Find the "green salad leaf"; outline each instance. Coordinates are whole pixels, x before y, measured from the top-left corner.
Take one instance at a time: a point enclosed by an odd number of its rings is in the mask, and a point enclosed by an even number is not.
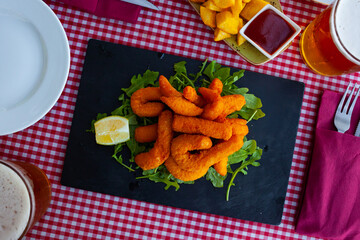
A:
[[[142,176],[137,177],[137,179],[147,179],[157,183],[162,182],[167,190],[172,187],[177,191],[181,184],[194,184],[194,181],[185,182],[175,178],[170,174],[164,165],[162,165],[155,169],[143,171],[134,163],[134,159],[137,154],[149,150],[153,144],[142,144],[135,141],[134,132],[137,127],[155,123],[156,119],[139,117],[133,113],[130,103],[130,98],[133,93],[139,89],[150,86],[158,86],[157,80],[160,72],[147,70],[142,74],[135,75],[131,79],[131,85],[127,88],[122,88],[123,93],[119,97],[119,107],[112,111],[110,115],[117,115],[125,117],[129,120],[130,134],[130,139],[126,142],[115,145],[112,157],[120,164],[131,172],[142,171]],[[199,67],[199,71],[195,73],[188,73],[186,66],[186,62],[182,61],[174,64],[174,74],[168,78],[173,87],[179,91],[190,85],[196,89],[201,86],[208,87],[212,79],[217,78],[221,80],[223,84],[223,90],[222,95],[240,94],[245,97],[246,103],[240,111],[235,112],[228,116],[230,118],[236,118],[240,117],[249,121],[253,120],[257,120],[265,116],[261,109],[262,103],[260,99],[254,95],[249,93],[249,89],[244,87],[240,88],[235,84],[244,76],[244,70],[231,73],[230,67],[223,67],[214,61],[209,62],[206,60]],[[241,149],[228,157],[228,175],[222,176],[211,166],[204,177],[215,187],[220,188],[224,187],[227,177],[231,176],[227,186],[226,197],[227,201],[229,198],[230,188],[235,185],[233,181],[240,171],[243,175],[247,175],[249,165],[257,168],[261,164],[257,161],[261,159],[262,149],[258,147],[255,140],[247,140],[245,136],[243,145]],[[99,113],[91,123],[91,127],[90,132],[94,132],[94,122],[108,115],[105,113]],[[131,155],[129,159],[123,159],[122,152],[125,146],[130,150]]]

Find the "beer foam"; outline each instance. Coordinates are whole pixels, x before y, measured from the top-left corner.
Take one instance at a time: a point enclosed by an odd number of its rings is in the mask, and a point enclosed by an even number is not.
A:
[[[25,184],[19,176],[11,169],[4,165],[0,163],[0,239],[6,239],[10,240],[14,239],[18,239],[25,229],[30,216],[30,198]]]
[[[360,65],[360,1],[356,0],[339,0],[337,4],[337,8],[334,16],[333,14],[332,19],[336,19],[334,20],[335,30],[332,25],[332,35],[336,34],[339,36],[339,40],[334,38],[335,42],[338,47],[346,56],[350,60]]]

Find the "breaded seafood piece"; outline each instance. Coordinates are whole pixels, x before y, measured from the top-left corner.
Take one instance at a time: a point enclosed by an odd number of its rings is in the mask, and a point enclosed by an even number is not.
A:
[[[196,116],[200,115],[203,111],[203,109],[197,106],[193,103],[182,97],[166,97],[164,96],[160,98],[163,103],[164,103],[176,113],[181,115],[188,116]]]
[[[172,157],[171,155],[165,162],[164,164],[169,172],[176,178],[183,181],[193,181],[198,179],[202,177],[207,173],[208,169],[204,168],[202,169],[198,169],[195,171],[188,171],[181,168],[180,167]]]
[[[177,164],[182,166],[185,171],[189,168],[184,163],[195,162],[199,160],[199,159],[203,157],[203,150],[196,153],[193,153],[190,151],[209,149],[212,147],[212,142],[210,138],[206,136],[200,135],[182,134],[173,139],[171,145],[171,155],[177,163]],[[193,167],[189,167],[190,169]]]
[[[164,104],[160,102],[160,98],[162,96],[159,87],[145,87],[147,88],[142,88],[134,92],[131,97],[130,101],[131,107],[134,113],[140,117],[154,117],[159,116],[165,107],[165,105]]]
[[[174,131],[183,133],[194,134],[200,134],[214,138],[228,140],[232,135],[232,128],[230,128],[228,124],[208,120],[195,117],[184,116],[178,115],[174,115],[173,125],[172,126]]]
[[[170,83],[166,77],[162,75],[160,75],[159,80],[159,84],[160,90],[162,95],[168,97],[180,97],[183,95],[175,89]]]
[[[236,111],[240,111],[243,106],[244,106],[246,102],[244,96],[243,96],[239,94],[234,94],[236,95],[227,95],[222,97],[222,98],[224,102],[224,106],[226,106],[223,111],[216,120],[217,121],[223,122],[228,115]]]
[[[219,117],[219,115],[223,113],[225,107],[223,99],[217,89],[213,90],[208,88],[201,87],[200,86],[199,91],[207,103],[204,107],[203,109],[204,109],[203,113],[201,115],[202,118],[210,120],[214,120]]]
[[[225,118],[225,119],[224,123],[228,124],[230,126],[232,130],[232,134],[235,135],[240,135],[244,136],[248,134],[249,130],[247,125],[247,121],[245,119],[235,118]]]
[[[205,175],[209,167],[219,162],[219,158],[221,162],[230,155],[242,148],[243,142],[243,136],[235,135],[228,140],[218,144],[214,146],[209,149],[203,150],[199,153],[197,158],[185,158],[179,161],[177,156],[175,159],[172,155],[166,160],[165,165],[170,173],[176,178],[185,181],[192,181],[200,178]]]
[[[138,166],[144,170],[148,170],[153,169],[159,166],[164,163],[166,159],[170,156],[171,143],[173,136],[172,124],[173,116],[171,111],[165,110],[160,114],[158,122],[157,134],[158,136],[155,143],[153,148],[148,152],[141,153],[135,156],[135,161]]]
[[[218,162],[213,165],[213,166],[217,173],[218,173],[223,176],[225,176],[227,173],[227,169],[228,157],[226,157],[222,159]]]
[[[197,106],[199,107],[203,107],[205,104],[205,102],[202,96],[198,95],[196,91],[193,87],[189,86],[186,86],[183,90],[183,97],[193,103]]]
[[[153,124],[144,126],[137,127],[135,130],[135,140],[140,143],[145,143],[152,142],[156,141],[157,137],[157,133],[158,125],[157,123]]]
[[[227,141],[222,142],[217,144],[209,149],[200,151],[202,155],[203,153],[203,157],[201,157],[195,161],[191,161],[191,159],[187,160],[185,159],[181,162],[174,158],[176,162],[180,167],[180,168],[184,169],[188,171],[196,171],[197,169],[208,168],[213,165],[217,163],[221,160],[229,156],[239,150],[240,150],[243,145],[243,140],[244,136],[238,135],[234,135]]]
[[[209,89],[215,90],[218,94],[221,94],[223,89],[223,85],[222,81],[217,78],[216,78],[214,79],[213,79],[209,86]]]

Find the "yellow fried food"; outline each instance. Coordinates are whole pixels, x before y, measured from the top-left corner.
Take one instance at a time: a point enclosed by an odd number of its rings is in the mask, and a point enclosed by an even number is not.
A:
[[[243,140],[244,136],[238,135],[233,135],[229,140],[219,143],[209,149],[200,151],[203,156],[196,161],[186,161],[186,159],[182,162],[177,162],[178,165],[183,169],[190,171],[195,171],[202,168],[208,168],[213,165],[217,163],[221,160],[225,158],[239,150],[240,150],[243,144]]]
[[[203,152],[191,153],[191,151],[208,149],[212,147],[212,142],[210,138],[206,136],[200,135],[182,134],[172,140],[171,147],[171,155],[177,163],[178,165],[182,165],[184,170],[187,170],[187,163],[191,162],[195,162],[199,160],[199,159],[203,157]]]
[[[232,135],[232,129],[228,127],[228,124],[224,123],[216,122],[204,119],[193,117],[184,116],[178,115],[174,115],[173,125],[172,126],[174,131],[183,133],[194,134],[202,134],[213,138],[220,139],[228,140]]]
[[[203,98],[197,94],[196,90],[192,87],[190,86],[186,86],[183,90],[183,97],[193,103],[197,106],[199,107],[203,107],[205,103]]]
[[[170,156],[171,142],[173,137],[172,122],[173,116],[171,111],[165,110],[159,115],[157,134],[158,136],[155,143],[153,148],[148,152],[141,153],[135,156],[135,161],[138,166],[144,170],[148,170],[153,169],[159,166],[164,163],[166,159]]]
[[[226,158],[221,159],[219,162],[214,164],[213,166],[217,173],[218,173],[223,176],[225,176],[227,173],[227,169],[228,157],[224,157]]]
[[[205,175],[209,167],[219,162],[219,159],[222,160],[242,148],[244,136],[236,135],[227,140],[214,146],[209,149],[201,151],[195,161],[193,161],[194,159],[187,158],[181,159],[184,161],[178,161],[172,156],[169,157],[165,163],[165,165],[170,173],[176,178],[185,181],[192,181],[200,178]],[[187,139],[190,141],[192,139]]]
[[[232,130],[232,134],[235,135],[242,135],[244,136],[248,134],[249,130],[247,124],[246,126],[247,122],[245,119],[234,118],[230,119],[231,118],[226,118],[224,122],[225,123],[229,125],[229,126]]]
[[[160,98],[163,103],[164,103],[176,113],[179,114],[186,116],[196,116],[200,115],[203,111],[203,109],[197,106],[193,103],[182,97],[166,97],[164,96]]]
[[[246,102],[244,96],[243,96],[239,94],[234,94],[236,95],[227,95],[222,97],[222,98],[224,101],[224,105],[226,106],[223,111],[216,120],[216,121],[223,122],[228,115],[236,111],[240,111],[243,106],[244,106]]]
[[[131,107],[134,113],[139,116],[142,117],[155,117],[160,115],[160,114],[163,110],[165,106],[163,103],[159,102],[153,102],[156,101],[160,101],[161,94],[160,89],[159,87],[145,87],[147,88],[142,88],[134,92],[131,97],[130,101]]]
[[[183,181],[193,181],[202,177],[206,174],[208,169],[204,168],[202,169],[198,169],[195,171],[188,171],[181,168],[180,167],[172,157],[170,156],[166,161],[164,164],[169,172],[176,178]]]
[[[220,41],[231,37],[232,35],[218,28],[217,27],[214,31],[214,41]]]
[[[135,140],[140,143],[145,143],[152,142],[156,141],[157,137],[157,132],[158,124],[157,123],[153,124],[144,126],[137,127],[135,130]]]
[[[215,18],[216,14],[216,12],[205,7],[201,6],[200,7],[200,14],[202,21],[203,19],[204,24],[210,27],[215,28],[216,26]]]
[[[198,91],[203,97],[206,101],[208,103],[204,106],[203,111],[201,115],[202,118],[209,120],[214,120],[220,116],[223,113],[224,109],[224,102],[219,92],[219,86],[213,86],[215,89],[200,87]],[[221,86],[221,90],[222,92],[222,88]],[[222,87],[222,82],[221,85]]]
[[[159,79],[159,83],[160,91],[163,96],[169,97],[173,96],[177,97],[181,97],[183,95],[175,89],[170,83],[166,77],[162,75],[160,75]]]
[[[209,89],[215,90],[218,94],[222,94],[221,93],[223,89],[223,84],[221,80],[217,78],[213,79],[209,86]]]

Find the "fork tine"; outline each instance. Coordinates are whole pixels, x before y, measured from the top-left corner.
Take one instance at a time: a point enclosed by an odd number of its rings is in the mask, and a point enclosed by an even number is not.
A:
[[[349,96],[347,100],[343,109],[344,114],[345,113],[348,113],[348,109],[354,93],[355,89],[355,84],[354,87],[353,87]]]
[[[354,99],[349,110],[349,114],[351,114],[353,110],[355,105],[360,92],[360,88],[359,87],[357,91]],[[353,91],[354,90],[355,90],[356,87],[357,89],[358,85],[356,84],[355,83]]]
[[[344,102],[349,91],[350,85],[351,87],[351,83],[350,81],[349,85],[348,85],[346,90],[341,99],[340,104],[339,102],[338,107],[336,111],[339,112],[341,112],[342,111]]]

